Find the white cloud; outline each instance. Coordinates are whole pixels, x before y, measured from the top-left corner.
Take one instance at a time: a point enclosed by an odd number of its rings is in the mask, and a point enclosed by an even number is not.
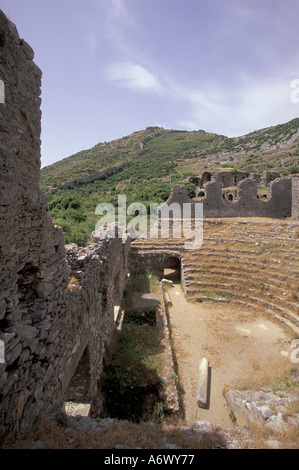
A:
[[[125,32],[135,28],[136,26],[131,6],[134,0],[92,0],[95,6],[104,19],[103,31],[109,41],[115,45],[121,50],[126,46],[124,44]]]
[[[125,2],[124,0],[110,0],[110,10],[111,14],[117,18],[122,20],[127,19],[127,12]]]
[[[274,125],[280,122],[285,122],[294,118],[298,115],[299,107],[292,103],[291,98],[292,89],[291,83],[286,80],[274,81],[269,80],[263,82],[243,83],[243,86],[236,90],[218,89],[208,89],[199,91],[187,92],[185,94],[186,102],[190,104],[184,111],[184,116],[180,121],[180,126],[185,126],[188,130],[201,129],[226,135],[230,137],[242,135],[260,128],[267,127]]]
[[[131,89],[135,90],[144,91],[150,91],[158,93],[161,92],[161,86],[159,80],[150,72],[143,67],[139,65],[129,62],[120,63],[113,65],[108,68],[108,74],[109,78],[119,83],[120,86]]]

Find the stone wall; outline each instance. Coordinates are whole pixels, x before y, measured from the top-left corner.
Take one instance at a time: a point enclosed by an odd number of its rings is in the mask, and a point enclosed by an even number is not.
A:
[[[40,167],[41,95],[41,72],[33,61],[34,55],[30,46],[18,36],[16,28],[0,10],[0,79],[5,83],[5,103],[0,103],[0,334],[0,347],[4,346],[5,360],[0,362],[0,436],[12,433],[22,433],[31,427],[37,417],[53,409],[62,407],[72,377],[82,357],[88,358],[90,400],[95,397],[101,376],[104,356],[113,336],[118,309],[126,284],[129,268],[130,238],[110,238],[99,233],[93,235],[91,242],[85,249],[72,245],[65,247],[61,228],[54,225],[46,209],[47,201],[39,187]],[[221,197],[221,187],[214,182],[207,185],[207,194],[204,200],[204,215],[212,217],[241,216],[284,217],[290,214],[291,180],[283,180],[273,183],[270,189],[270,199],[266,204],[258,201],[255,193],[257,184],[253,181],[245,180],[239,187],[239,201],[230,204]],[[145,256],[134,258],[135,267],[162,272],[167,256],[162,253],[149,263]],[[174,188],[170,201],[189,202],[196,204],[188,198],[184,188]],[[167,253],[168,258],[178,253]]]
[[[295,218],[299,219],[299,178],[295,178],[293,179],[292,192],[292,217]]]
[[[160,214],[162,218],[168,216],[167,206],[176,203],[180,205],[182,212],[183,204],[191,204],[191,215],[194,217],[196,204],[203,204],[203,216],[213,218],[236,217],[255,217],[278,218],[292,217],[292,179],[278,179],[271,183],[268,192],[268,198],[267,202],[260,201],[257,196],[257,184],[255,180],[247,178],[239,183],[237,189],[237,199],[233,202],[228,201],[222,197],[222,189],[220,183],[215,181],[206,184],[205,188],[206,196],[198,203],[187,197],[187,191],[185,187],[177,186],[173,189],[169,198],[160,208]]]
[[[259,185],[267,187],[273,181],[280,178],[281,176],[279,173],[275,172],[264,171],[262,175],[255,173],[246,172],[238,171],[231,171],[227,169],[222,169],[216,170],[207,171],[203,172],[201,176],[195,177],[190,177],[188,180],[197,186],[197,190],[203,189],[208,182],[215,181],[220,184],[222,188],[226,188],[233,187],[237,186],[240,182],[247,178],[255,180]]]
[[[163,276],[165,266],[168,260],[173,258],[181,260],[181,250],[165,252],[162,248],[161,251],[149,253],[147,251],[145,254],[141,248],[140,251],[133,248],[130,252],[130,270],[131,274],[136,274],[145,275],[151,273],[157,276],[161,280]]]
[[[88,350],[90,378],[90,397],[95,396],[103,365],[103,358],[114,331],[114,306],[120,303],[128,274],[130,241],[95,236],[87,248],[81,249],[74,245],[65,247],[62,230],[54,225],[46,210],[47,200],[39,188],[40,165],[41,99],[41,72],[33,61],[33,51],[27,43],[19,38],[16,28],[0,10],[0,77],[5,85],[5,103],[0,105],[0,313],[0,341],[5,353],[4,363],[0,363],[0,436],[24,431],[30,428],[36,417],[56,407],[62,407],[68,385],[84,351]]]
[[[225,171],[219,171],[214,175],[214,180],[218,182],[221,186],[223,188],[236,186],[243,180],[250,177],[250,173],[243,172],[239,171],[235,172]]]

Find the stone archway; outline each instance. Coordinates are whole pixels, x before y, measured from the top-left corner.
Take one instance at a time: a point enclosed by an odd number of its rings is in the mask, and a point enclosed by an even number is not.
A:
[[[66,399],[68,401],[90,402],[91,398],[91,381],[90,358],[90,353],[88,345],[84,351],[73,375],[69,384],[67,392]]]
[[[175,283],[180,283],[181,281],[181,261],[180,257],[172,255],[173,256],[168,257],[164,262],[164,268],[163,277],[166,279],[170,280]]]
[[[92,402],[91,385],[90,348],[87,346],[84,350],[80,360],[79,361],[66,391],[64,405],[64,410],[67,415],[74,416],[78,415],[85,416],[89,416]]]
[[[202,188],[209,182],[211,182],[212,178],[212,174],[209,172],[207,171],[202,174],[201,188]]]

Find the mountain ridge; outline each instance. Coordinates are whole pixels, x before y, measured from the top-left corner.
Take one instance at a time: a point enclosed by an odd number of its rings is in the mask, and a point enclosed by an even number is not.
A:
[[[200,173],[204,167],[211,166],[212,169],[219,165],[241,166],[252,171],[252,164],[249,160],[250,156],[254,160],[264,157],[263,161],[254,164],[263,163],[263,168],[268,167],[283,171],[299,162],[299,117],[286,123],[257,130],[243,136],[231,137],[208,132],[203,130],[193,131],[166,129],[159,127],[148,127],[144,130],[136,131],[129,135],[107,142],[100,142],[89,149],[83,150],[41,169],[41,186],[47,188],[49,182],[58,185],[62,185],[81,177],[135,160],[146,154],[151,157],[155,154],[160,154],[177,162],[179,170],[186,168],[192,173]],[[183,158],[185,165],[181,164]],[[195,161],[198,157],[197,166]]]
[[[97,205],[101,203],[110,203],[117,209],[118,195],[125,195],[128,205],[134,202],[141,202],[149,209],[150,203],[162,203],[167,200],[173,187],[179,184],[187,184],[190,198],[195,194],[195,186],[189,182],[189,177],[201,175],[205,170],[212,171],[218,169],[230,168],[234,171],[239,170],[249,173],[262,173],[266,171],[276,172],[285,177],[299,173],[299,117],[286,123],[256,131],[241,137],[231,138],[201,130],[196,131],[169,130],[159,127],[149,127],[110,142],[100,143],[89,149],[78,152],[41,170],[40,185],[43,191],[48,197],[48,210],[54,222],[65,230],[65,243],[75,243],[81,246],[87,244],[99,218],[94,215]]]

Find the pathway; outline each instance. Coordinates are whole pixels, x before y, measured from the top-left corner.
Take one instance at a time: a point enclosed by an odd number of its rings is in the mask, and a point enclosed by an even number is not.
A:
[[[285,332],[282,326],[267,316],[245,311],[239,307],[233,306],[220,307],[209,304],[196,304],[187,301],[180,284],[174,284],[168,291],[172,304],[169,308],[170,325],[175,357],[178,364],[178,370],[181,386],[184,391],[183,399],[186,424],[192,424],[197,420],[209,421],[227,428],[232,427],[232,422],[229,416],[230,411],[222,391],[240,387],[243,382],[248,386],[256,381],[266,380],[271,377],[279,375],[280,368],[291,367],[290,355],[293,350],[289,344],[293,338],[292,333]],[[202,357],[207,357],[211,367],[211,388],[209,409],[200,409],[197,405],[196,400],[199,362]]]

